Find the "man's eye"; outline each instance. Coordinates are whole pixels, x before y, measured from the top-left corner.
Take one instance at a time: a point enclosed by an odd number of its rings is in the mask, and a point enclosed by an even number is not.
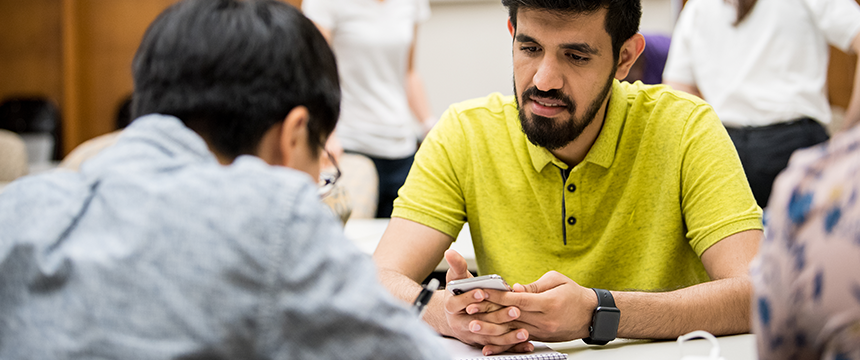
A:
[[[535,53],[539,51],[538,47],[534,46],[522,46],[520,50],[526,53]]]
[[[590,59],[589,58],[581,56],[574,54],[567,54],[567,55],[572,61],[577,62],[586,62]]]

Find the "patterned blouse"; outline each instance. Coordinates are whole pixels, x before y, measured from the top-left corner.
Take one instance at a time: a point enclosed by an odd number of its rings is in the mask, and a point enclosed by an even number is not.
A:
[[[829,143],[796,152],[786,170],[777,178],[766,214],[766,236],[751,269],[754,288],[753,305],[753,330],[756,335],[759,357],[765,359],[860,359],[860,200],[860,126],[836,136]]]

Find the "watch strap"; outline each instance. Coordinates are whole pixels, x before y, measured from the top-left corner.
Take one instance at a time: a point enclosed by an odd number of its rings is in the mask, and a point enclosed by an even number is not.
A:
[[[597,296],[598,300],[598,307],[616,307],[614,300],[614,298],[609,290],[593,288],[592,289]]]

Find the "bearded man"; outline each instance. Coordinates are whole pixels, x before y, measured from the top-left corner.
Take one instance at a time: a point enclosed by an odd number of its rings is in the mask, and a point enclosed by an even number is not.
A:
[[[513,292],[478,289],[455,296],[443,291],[434,298],[424,319],[440,333],[483,347],[484,354],[533,349],[528,340],[563,341],[582,338],[590,344],[604,344],[616,338],[672,338],[693,330],[706,330],[718,335],[748,332],[751,288],[747,269],[762,236],[761,211],[753,197],[732,142],[711,107],[700,99],[665,87],[621,82],[645,46],[644,37],[637,33],[641,11],[640,0],[502,0],[510,15],[508,29],[513,39],[514,96],[494,95],[453,105],[421,146],[408,178],[395,203],[392,219],[374,255],[383,282],[397,297],[413,300],[420,290],[419,283],[444,256],[450,265],[448,280],[470,277],[464,258],[448,248],[465,222],[469,222],[480,274],[499,274],[513,285]]]

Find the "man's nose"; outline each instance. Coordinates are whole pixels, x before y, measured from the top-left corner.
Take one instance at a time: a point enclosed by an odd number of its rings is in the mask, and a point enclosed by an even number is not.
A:
[[[561,76],[559,63],[553,56],[545,56],[541,61],[533,78],[533,82],[537,89],[543,91],[547,91],[555,89],[561,89],[563,84],[563,77]]]

